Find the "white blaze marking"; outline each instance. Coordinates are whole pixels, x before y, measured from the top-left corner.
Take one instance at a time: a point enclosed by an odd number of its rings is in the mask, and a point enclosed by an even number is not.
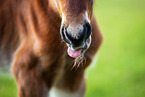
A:
[[[61,25],[63,25],[63,24],[66,19],[64,13],[62,13],[62,21]]]
[[[54,0],[55,5],[58,10],[58,0]]]
[[[88,12],[86,10],[85,16],[87,21],[90,23],[90,20],[88,16]]]

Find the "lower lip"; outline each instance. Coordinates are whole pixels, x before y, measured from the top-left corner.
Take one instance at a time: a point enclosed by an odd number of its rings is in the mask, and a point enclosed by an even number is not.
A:
[[[79,55],[80,57],[80,55],[82,51],[82,49],[75,50],[75,51],[69,48],[68,48],[67,52],[69,56],[73,58],[77,58]]]

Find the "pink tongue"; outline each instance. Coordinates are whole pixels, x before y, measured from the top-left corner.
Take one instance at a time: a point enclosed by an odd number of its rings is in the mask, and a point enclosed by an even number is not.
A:
[[[79,56],[81,54],[82,50],[83,49],[76,50],[74,51],[69,48],[68,49],[68,55],[71,57],[75,58]]]

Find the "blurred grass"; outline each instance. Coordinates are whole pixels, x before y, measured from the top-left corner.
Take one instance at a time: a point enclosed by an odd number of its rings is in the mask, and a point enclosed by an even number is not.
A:
[[[87,69],[87,93],[86,97],[145,97],[145,42],[145,0],[96,0],[95,6],[94,10],[100,27],[103,33],[104,37],[104,41],[102,46],[99,52],[98,62],[93,64],[97,64],[96,66],[90,69]],[[12,77],[11,77],[7,74],[0,73],[0,97],[15,97],[17,96],[16,87],[15,83]],[[97,61],[97,56],[96,59]]]
[[[6,73],[4,73],[0,72],[0,97],[17,97],[17,91],[15,82],[13,78],[10,74]]]
[[[92,69],[88,69],[87,88],[87,97],[145,97],[145,42],[144,44],[145,38],[145,0],[97,0],[96,3],[96,7],[94,8],[98,21],[100,27],[103,33],[104,37],[104,42],[100,50],[99,55],[99,59],[96,67]]]

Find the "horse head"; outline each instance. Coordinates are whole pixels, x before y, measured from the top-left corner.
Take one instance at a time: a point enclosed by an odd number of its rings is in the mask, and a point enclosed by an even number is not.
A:
[[[92,14],[93,2],[95,1],[91,0],[53,0],[53,3],[56,9],[57,9],[56,11],[58,12],[62,19],[61,24],[61,28],[60,30],[61,36],[64,41],[67,45],[68,46],[68,50],[67,51],[69,56],[73,58],[82,58],[85,54],[85,53],[90,46],[91,42],[91,27],[90,23]]]

